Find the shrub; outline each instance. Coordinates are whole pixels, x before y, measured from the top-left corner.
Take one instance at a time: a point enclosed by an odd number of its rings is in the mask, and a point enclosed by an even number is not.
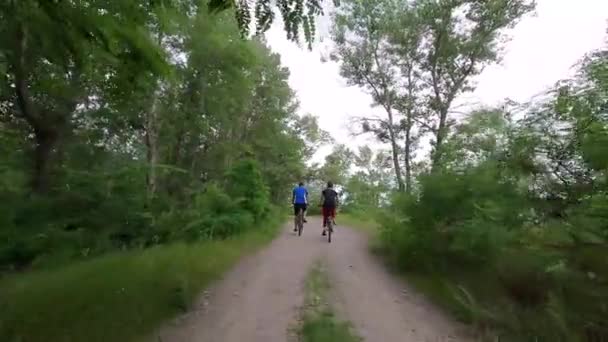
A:
[[[496,273],[505,291],[513,301],[525,307],[538,307],[547,303],[549,293],[552,288],[551,277],[549,271],[551,265],[555,265],[557,261],[537,250],[518,248],[509,250],[502,252],[495,265]]]
[[[263,219],[268,214],[269,206],[269,191],[264,181],[259,165],[255,160],[249,159],[243,159],[235,164],[226,174],[226,191],[229,196],[237,201],[240,208],[250,213],[256,221]]]
[[[448,267],[453,263],[474,268],[489,264],[495,258],[495,254],[512,242],[515,232],[525,219],[519,213],[526,201],[509,182],[501,181],[498,168],[492,164],[480,166],[464,173],[446,173],[431,174],[421,177],[421,192],[419,198],[400,195],[394,198],[389,213],[383,220],[383,239],[398,263],[405,267]]]

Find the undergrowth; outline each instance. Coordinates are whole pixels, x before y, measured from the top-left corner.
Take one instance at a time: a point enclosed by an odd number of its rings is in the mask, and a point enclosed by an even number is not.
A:
[[[280,217],[262,229],[252,229],[245,233],[224,240],[193,243],[177,243],[140,250],[112,253],[90,260],[51,270],[38,271],[10,276],[0,281],[0,340],[10,342],[25,341],[29,342],[78,341],[132,341],[152,332],[165,320],[186,310],[200,291],[219,276],[245,254],[253,251],[271,240],[278,231]]]

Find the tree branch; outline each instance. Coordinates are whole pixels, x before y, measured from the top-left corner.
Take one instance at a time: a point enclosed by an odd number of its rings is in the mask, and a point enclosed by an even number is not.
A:
[[[434,134],[437,134],[437,130],[436,128],[421,120],[413,116],[412,119],[414,121],[423,127],[429,130]]]

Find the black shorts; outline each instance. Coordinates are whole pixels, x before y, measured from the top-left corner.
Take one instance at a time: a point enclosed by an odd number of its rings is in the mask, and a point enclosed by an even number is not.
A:
[[[294,215],[296,215],[297,216],[300,210],[300,209],[304,211],[307,209],[307,204],[303,203],[295,203],[294,206]]]

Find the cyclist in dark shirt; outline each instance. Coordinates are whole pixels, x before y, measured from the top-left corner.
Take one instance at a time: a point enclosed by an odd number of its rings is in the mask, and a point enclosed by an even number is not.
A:
[[[335,225],[336,208],[338,204],[338,193],[333,189],[333,185],[332,181],[327,183],[327,188],[322,191],[322,195],[321,200],[322,204],[323,224],[323,230],[322,235],[326,235],[326,220],[331,218],[334,225]]]

